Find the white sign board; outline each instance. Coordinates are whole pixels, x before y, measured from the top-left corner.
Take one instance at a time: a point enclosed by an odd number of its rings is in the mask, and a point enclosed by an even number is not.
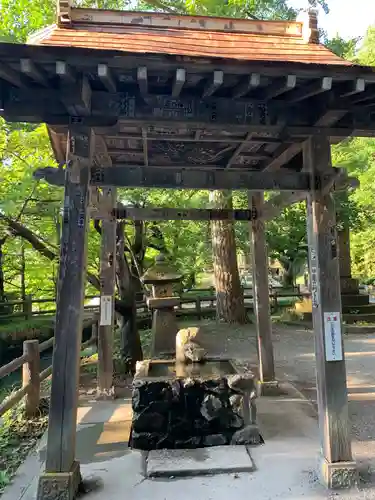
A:
[[[111,326],[112,324],[112,296],[110,295],[102,295],[100,299],[100,326]]]
[[[324,329],[325,343],[326,361],[339,361],[343,360],[342,344],[341,331],[341,317],[340,312],[324,312]]]

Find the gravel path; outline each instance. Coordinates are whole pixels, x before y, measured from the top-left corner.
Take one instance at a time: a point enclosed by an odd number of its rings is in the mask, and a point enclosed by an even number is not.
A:
[[[375,335],[357,335],[345,335],[345,351],[349,397],[349,413],[352,424],[353,450],[357,460],[369,464],[375,472]],[[291,381],[308,398],[316,403],[314,339],[312,331],[301,328],[280,325],[276,323],[273,327],[274,352],[277,378]],[[210,352],[214,354],[226,353],[228,356],[247,363],[256,364],[256,344],[255,329],[254,325],[236,326],[230,326],[208,321],[196,324],[203,327],[211,344]]]

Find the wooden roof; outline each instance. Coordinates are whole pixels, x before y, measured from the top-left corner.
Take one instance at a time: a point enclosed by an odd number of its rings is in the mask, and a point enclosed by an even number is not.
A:
[[[58,26],[54,25],[33,36],[30,40],[33,44],[56,46],[66,46],[97,49],[105,49],[131,53],[180,55],[182,56],[220,58],[248,61],[269,61],[324,64],[351,66],[351,63],[337,56],[324,46],[316,43],[309,43],[303,36],[302,23],[293,22],[241,20],[180,16],[172,16],[160,14],[130,13],[113,13],[109,11],[94,11],[86,9],[73,9],[74,16],[69,24]]]
[[[46,28],[30,39],[28,45],[0,44],[0,113],[10,121],[46,122],[48,126],[57,161],[64,161],[68,126],[71,120],[94,127],[98,136],[96,158],[97,165],[163,167],[180,167],[251,170],[300,169],[299,152],[306,137],[318,133],[338,139],[353,135],[375,135],[375,120],[372,106],[375,102],[375,69],[354,65],[341,59],[316,42],[314,25],[309,17],[308,23],[240,20],[68,8],[57,26]]]

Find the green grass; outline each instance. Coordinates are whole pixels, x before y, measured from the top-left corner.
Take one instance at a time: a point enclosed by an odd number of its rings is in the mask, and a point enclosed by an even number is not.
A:
[[[28,319],[16,318],[12,320],[8,320],[4,323],[0,321],[0,339],[7,341],[11,341],[15,339],[27,337],[32,338],[42,335],[47,335],[53,326],[53,316],[44,316],[42,317],[36,317]]]

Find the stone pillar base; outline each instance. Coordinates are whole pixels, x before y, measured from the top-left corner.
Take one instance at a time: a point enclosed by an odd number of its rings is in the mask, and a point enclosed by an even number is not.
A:
[[[80,467],[78,462],[74,462],[70,472],[56,473],[48,473],[46,472],[40,475],[39,480],[37,496],[37,500],[75,500],[76,496],[81,484],[82,480],[80,472]]]
[[[322,484],[328,488],[333,489],[341,489],[350,488],[354,486],[358,483],[359,477],[357,466],[355,461],[331,463],[329,463],[323,456],[320,460],[320,476]]]
[[[275,380],[271,381],[269,381],[259,382],[258,393],[262,396],[278,396],[280,393],[279,382]]]

